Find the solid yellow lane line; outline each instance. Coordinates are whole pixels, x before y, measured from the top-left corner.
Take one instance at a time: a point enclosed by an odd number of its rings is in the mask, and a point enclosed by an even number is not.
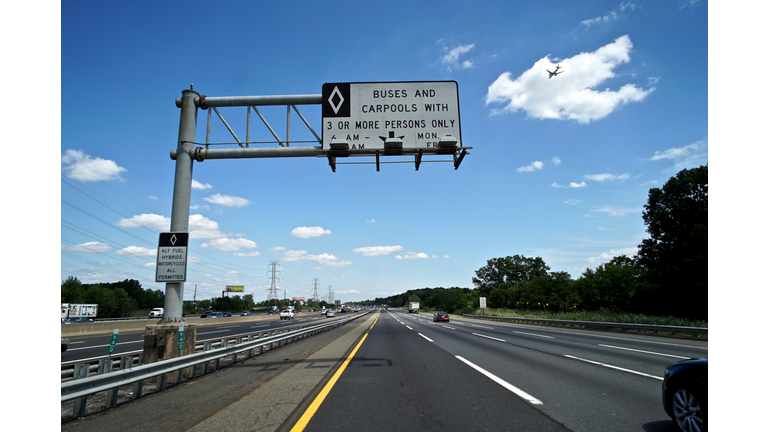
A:
[[[376,323],[380,314],[379,315],[361,340],[329,381],[311,404],[307,410],[297,422],[291,430],[291,432],[302,432],[307,425],[335,384],[347,366],[367,337],[370,331]]]

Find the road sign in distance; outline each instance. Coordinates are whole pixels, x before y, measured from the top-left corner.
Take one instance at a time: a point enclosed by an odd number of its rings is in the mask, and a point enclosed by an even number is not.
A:
[[[435,81],[431,82],[332,83],[327,83],[322,86],[323,150],[330,150],[332,143],[346,142],[350,150],[379,150],[393,142],[402,143],[402,148],[423,149],[436,149],[441,139],[453,143],[457,147],[461,147],[461,136],[458,94],[458,84],[454,81]]]

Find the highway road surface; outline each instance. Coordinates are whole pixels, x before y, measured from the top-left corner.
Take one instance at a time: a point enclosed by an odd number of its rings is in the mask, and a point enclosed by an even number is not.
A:
[[[645,431],[675,431],[661,404],[661,384],[665,366],[681,359],[708,356],[708,341],[620,333],[491,322],[453,317],[449,323],[434,323],[430,314],[409,314],[405,311],[378,311],[343,327],[273,350],[243,363],[85,419],[62,423],[62,430],[223,430],[388,431],[405,428],[422,431]]]

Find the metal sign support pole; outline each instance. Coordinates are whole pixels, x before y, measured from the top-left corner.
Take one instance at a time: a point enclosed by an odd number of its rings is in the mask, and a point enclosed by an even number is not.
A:
[[[189,211],[191,199],[191,187],[193,164],[193,160],[189,153],[194,147],[197,119],[197,112],[198,108],[195,103],[195,98],[199,98],[200,94],[193,90],[187,89],[182,91],[180,121],[177,148],[170,232],[188,232]],[[184,282],[179,283],[166,283],[164,306],[164,313],[162,323],[184,322],[182,315],[184,286]]]

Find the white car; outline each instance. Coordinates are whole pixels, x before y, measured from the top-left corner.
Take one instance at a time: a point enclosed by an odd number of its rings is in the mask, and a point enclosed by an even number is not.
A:
[[[292,310],[286,309],[287,310],[283,310],[280,314],[280,319],[294,319],[294,313]]]
[[[329,309],[326,313],[326,317],[334,317],[334,312],[330,310]]]

